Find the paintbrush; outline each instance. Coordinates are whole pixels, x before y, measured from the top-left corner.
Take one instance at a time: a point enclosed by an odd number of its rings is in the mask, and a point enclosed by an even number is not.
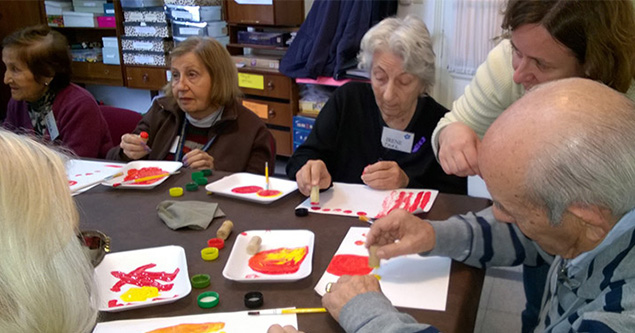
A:
[[[85,184],[75,188],[71,191],[72,194],[77,192],[85,188],[110,180],[123,175],[123,171],[118,173],[114,174],[98,180]]]
[[[375,219],[373,218],[369,218],[368,216],[364,215],[360,215],[359,214],[358,219],[364,222],[368,223],[372,225],[375,221]]]
[[[115,183],[111,186],[116,187],[123,185],[138,183],[161,178],[176,174],[180,172],[181,171],[177,171],[175,172],[170,173],[166,173],[150,176],[144,177],[130,180],[119,183]]]
[[[297,308],[295,309],[275,309],[269,310],[253,311],[249,311],[247,315],[272,315],[289,314],[293,314],[316,313],[322,313],[328,311],[324,308]]]

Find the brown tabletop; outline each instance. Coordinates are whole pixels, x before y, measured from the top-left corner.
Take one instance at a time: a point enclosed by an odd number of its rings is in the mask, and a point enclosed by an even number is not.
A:
[[[202,186],[196,192],[188,192],[176,199],[169,196],[169,187],[184,186],[190,179],[191,170],[183,169],[181,174],[173,175],[162,184],[151,190],[119,189],[99,186],[75,197],[81,216],[80,228],[84,230],[93,229],[101,230],[111,237],[111,250],[115,252],[169,245],[179,245],[185,249],[189,275],[205,273],[211,275],[211,286],[204,289],[193,289],[189,295],[173,303],[112,313],[102,311],[99,320],[105,321],[173,316],[219,312],[246,311],[242,298],[246,292],[256,290],[263,293],[265,302],[263,308],[298,307],[321,307],[321,297],[313,290],[350,227],[367,225],[356,219],[331,215],[311,214],[306,217],[295,217],[294,208],[305,199],[298,191],[267,205],[214,195],[208,195]],[[245,283],[228,280],[221,275],[238,232],[254,229],[308,229],[315,233],[313,268],[309,276],[299,281],[280,283]],[[446,312],[400,308],[420,321],[431,324],[445,332],[473,332],[484,275],[484,271],[453,261],[451,267],[451,273]],[[206,230],[200,231],[185,229],[175,231],[168,228],[157,215],[156,207],[162,200],[194,200],[218,203],[227,218],[215,219]],[[421,216],[430,219],[444,219],[455,214],[481,210],[490,203],[486,200],[456,195],[440,194],[430,212]],[[200,256],[200,250],[205,247],[208,239],[215,237],[216,230],[225,219],[234,221],[234,230],[216,261],[204,262]],[[334,319],[325,313],[298,315],[299,329],[309,332],[339,332],[343,331]],[[200,309],[195,298],[202,292],[211,290],[220,293],[220,304],[212,309]],[[208,178],[211,183],[228,173],[215,172]]]

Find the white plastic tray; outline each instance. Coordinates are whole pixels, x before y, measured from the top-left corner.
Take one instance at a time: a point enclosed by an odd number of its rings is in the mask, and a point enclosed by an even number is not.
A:
[[[240,282],[283,282],[299,280],[308,276],[312,270],[312,260],[314,244],[314,233],[308,230],[249,230],[238,235],[231,252],[228,260],[223,271],[223,276],[228,279]],[[265,274],[252,270],[249,265],[249,261],[252,256],[247,253],[246,249],[249,242],[253,236],[260,236],[262,240],[260,251],[265,251],[283,248],[293,249],[296,248],[307,247],[307,253],[297,272],[288,274]]]
[[[281,192],[279,195],[269,197],[265,196],[261,196],[256,193],[237,193],[232,190],[242,187],[251,186],[257,186],[264,189],[266,185],[266,180],[265,176],[248,173],[236,173],[225,177],[207,185],[206,190],[219,195],[260,203],[267,204],[271,203],[298,189],[296,182],[288,180],[270,177],[269,178],[270,183],[269,190],[277,190]]]
[[[159,161],[152,160],[148,161],[136,161],[130,162],[122,169],[123,175],[101,183],[103,185],[112,187],[115,183],[122,183],[127,175],[128,170],[152,167],[160,168],[168,173],[172,173],[180,169],[182,165],[182,162],[170,161]],[[115,187],[118,188],[151,189],[163,183],[169,176],[161,178],[154,182],[149,184],[143,184],[133,183],[125,184]]]
[[[97,303],[100,311],[115,312],[173,302],[188,295],[192,289],[189,279],[185,251],[181,246],[166,246],[107,254],[104,259],[95,269],[95,282],[97,289]],[[168,291],[159,291],[159,296],[142,301],[134,302],[125,302],[119,297],[131,288],[141,288],[133,284],[124,284],[117,293],[111,289],[120,279],[113,276],[111,272],[115,271],[129,274],[137,268],[149,264],[156,264],[156,266],[146,269],[147,272],[157,272],[174,273],[177,268],[179,269],[174,280],[167,282],[159,280],[154,280],[162,285],[173,284],[172,288]],[[109,303],[120,304],[120,306],[110,306]]]

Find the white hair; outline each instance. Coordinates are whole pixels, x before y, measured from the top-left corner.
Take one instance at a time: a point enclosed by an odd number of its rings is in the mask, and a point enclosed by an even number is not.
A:
[[[407,72],[417,77],[425,88],[424,93],[428,93],[434,84],[435,80],[435,54],[433,50],[432,41],[427,28],[424,22],[413,16],[409,15],[402,19],[393,17],[383,20],[366,32],[361,41],[358,57],[358,67],[363,70],[370,71],[374,53],[378,51],[388,51],[400,56],[403,61],[403,69]]]
[[[98,312],[91,299],[93,269],[83,251],[76,235],[79,219],[76,207],[70,193],[62,155],[27,137],[0,130],[0,154],[3,158],[0,168],[0,250],[2,257],[0,264],[0,332],[90,332],[95,324]]]
[[[556,133],[550,138],[550,144],[545,145],[529,164],[526,183],[530,200],[545,207],[552,224],[559,224],[566,209],[573,204],[596,205],[609,209],[614,216],[620,217],[635,207],[635,104],[615,91],[605,92],[598,90],[595,96],[586,96],[578,91],[563,91],[576,105],[572,108],[593,108],[592,111],[571,112],[573,120],[567,122],[565,130]],[[551,89],[547,86],[540,88]],[[616,94],[603,98],[612,93]]]

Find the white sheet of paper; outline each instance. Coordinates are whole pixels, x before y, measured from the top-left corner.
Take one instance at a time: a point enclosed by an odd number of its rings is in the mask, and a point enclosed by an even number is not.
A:
[[[379,280],[382,291],[394,306],[421,309],[444,311],[446,306],[451,262],[450,258],[436,257],[424,257],[415,254],[386,260],[381,260],[380,267],[370,274],[378,274],[382,278]],[[348,255],[369,256],[364,244],[369,227],[351,227],[337,251],[335,255]],[[336,282],[340,277],[329,273],[328,269],[318,282],[314,289],[319,295],[324,295],[326,284],[330,282]]]
[[[356,217],[360,215],[365,215],[372,218],[382,217],[388,214],[392,209],[399,208],[405,209],[413,213],[426,212],[430,210],[438,194],[438,190],[418,189],[376,190],[362,184],[351,184],[334,182],[332,188],[327,191],[321,192],[319,205],[312,205],[309,197],[295,208],[305,208],[314,213],[329,214]]]
[[[86,184],[97,181],[121,171],[121,170],[126,164],[109,161],[88,161],[77,159],[71,159],[66,164],[66,171],[71,191]],[[98,185],[100,183],[96,183],[95,185],[83,189],[73,194],[75,195],[88,190],[93,187]]]
[[[259,332],[266,333],[269,327],[274,324],[279,324],[282,326],[291,325],[297,328],[297,315],[293,314],[249,316],[247,311],[239,312],[215,313],[196,315],[142,319],[105,322],[98,323],[92,333],[118,333],[122,332],[131,333],[144,333],[149,331],[181,324],[193,324],[213,322],[221,322],[225,324],[223,328],[217,331],[209,331],[214,332],[236,333],[245,332],[257,333]]]

